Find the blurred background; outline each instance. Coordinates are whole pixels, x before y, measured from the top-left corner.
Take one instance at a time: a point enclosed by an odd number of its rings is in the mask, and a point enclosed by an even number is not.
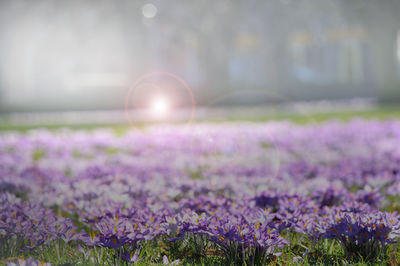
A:
[[[21,0],[0,0],[0,111],[4,114],[21,111],[104,110],[120,110],[127,107],[133,109],[147,106],[151,95],[167,95],[176,107],[192,107],[191,93],[197,107],[252,106],[281,102],[364,99],[382,104],[400,102],[400,0],[237,0],[206,0],[202,1],[170,0],[135,1],[127,0],[101,1]],[[149,74],[158,71],[171,73],[171,75]],[[161,102],[156,107],[162,112],[165,104]]]

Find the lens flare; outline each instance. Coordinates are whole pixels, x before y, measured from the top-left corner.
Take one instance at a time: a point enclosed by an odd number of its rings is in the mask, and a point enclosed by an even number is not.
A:
[[[158,96],[152,100],[150,108],[153,114],[157,116],[158,117],[163,117],[167,115],[170,109],[170,103],[168,99],[162,96]]]
[[[152,72],[142,76],[135,81],[129,89],[125,98],[125,112],[126,118],[130,126],[134,128],[134,122],[141,118],[134,117],[135,113],[132,112],[133,109],[141,105],[141,103],[147,103],[145,112],[142,114],[153,116],[148,119],[165,119],[166,114],[170,118],[174,119],[174,114],[177,114],[175,107],[179,107],[179,99],[177,102],[173,94],[170,95],[161,83],[159,78],[169,81],[174,81],[179,89],[187,92],[185,102],[191,108],[185,112],[183,116],[188,118],[184,120],[186,125],[190,125],[194,118],[195,111],[196,107],[195,100],[191,87],[180,77],[170,72]],[[154,102],[158,102],[159,97],[151,97],[150,102],[148,97],[140,98],[137,93],[138,89],[142,85],[151,89],[151,93],[146,95],[157,95],[166,102],[162,104],[154,104]],[[160,109],[165,109],[166,110],[163,112],[154,111]],[[155,108],[154,106],[165,106],[161,108],[159,107]],[[157,115],[157,113],[163,113],[163,115]],[[174,112],[172,112],[172,106],[174,108]]]
[[[154,18],[157,14],[158,11],[157,8],[154,4],[148,3],[142,7],[142,13],[144,17],[150,19],[150,18]]]

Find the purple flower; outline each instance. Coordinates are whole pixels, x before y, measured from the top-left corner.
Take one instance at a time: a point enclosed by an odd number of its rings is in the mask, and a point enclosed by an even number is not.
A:
[[[398,213],[390,213],[377,211],[366,213],[359,213],[343,212],[339,210],[330,212],[332,213],[325,219],[321,219],[319,225],[324,237],[334,239],[336,239],[342,246],[346,255],[351,256],[356,256],[359,254],[365,258],[374,259],[379,255],[381,249],[383,248],[388,244],[395,243],[400,233],[400,225]]]
[[[165,254],[163,257],[163,265],[178,265],[180,264],[180,260],[175,260],[171,262],[169,260],[167,256]]]
[[[119,237],[116,235],[106,235],[108,236],[103,235],[99,235],[99,243],[101,246],[110,248],[117,249],[128,243],[129,243],[129,239],[126,237]]]
[[[7,266],[51,266],[52,264],[36,260],[34,258],[30,257],[31,258],[25,259],[21,258],[14,262],[9,262],[8,261]]]
[[[140,249],[139,249],[134,252],[130,252],[124,253],[123,252],[122,257],[126,262],[130,263],[134,263],[144,259],[144,257],[140,258]]]

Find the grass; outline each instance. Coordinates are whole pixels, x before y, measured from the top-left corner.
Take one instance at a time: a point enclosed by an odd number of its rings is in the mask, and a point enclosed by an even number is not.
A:
[[[291,232],[287,234],[291,242],[286,248],[277,252],[282,252],[282,256],[271,258],[270,265],[342,265],[346,264],[357,265],[396,265],[400,264],[400,244],[389,246],[379,261],[371,262],[363,261],[363,257],[350,259],[346,258],[339,244],[332,240],[324,240],[317,243],[311,243],[309,239],[303,235]],[[134,265],[162,265],[163,256],[166,255],[171,261],[179,259],[184,265],[224,265],[225,261],[218,253],[214,254],[207,252],[218,249],[212,245],[206,253],[200,254],[195,250],[188,248],[181,242],[172,243],[161,237],[155,240],[140,243],[142,249],[140,254],[145,258]],[[237,122],[246,121],[259,122],[289,120],[299,124],[312,123],[318,123],[333,119],[341,121],[348,121],[356,117],[368,119],[376,119],[383,120],[400,118],[400,107],[391,106],[362,111],[349,111],[326,113],[317,113],[309,116],[292,114],[278,114],[254,119],[232,119],[226,120],[212,119],[202,120],[198,122]],[[86,259],[83,254],[79,253],[77,248],[79,243],[73,242],[67,244],[57,241],[41,247],[35,250],[23,253],[19,251],[9,252],[0,247],[0,266],[19,258],[27,258],[31,256],[42,261],[50,262],[57,265],[99,265],[99,264]],[[118,135],[124,134],[131,128],[127,125],[121,124],[115,125],[99,124],[71,125],[41,125],[33,126],[0,124],[0,131],[14,131],[25,132],[32,129],[43,128],[50,130],[55,130],[66,127],[75,130],[92,130],[100,127],[112,129]],[[100,259],[102,265],[116,264],[115,250],[104,248],[102,252],[98,247],[92,250]],[[400,210],[396,200],[390,198],[392,205],[386,211]],[[43,156],[42,151],[38,150],[34,155],[34,160],[38,160]],[[59,213],[60,215],[68,217],[76,222],[78,218],[66,213]],[[201,172],[192,172],[192,179],[201,178]],[[111,154],[120,152],[113,148],[109,148],[106,153]],[[143,128],[151,124],[137,124],[137,128]],[[124,262],[119,260],[117,265],[128,265]]]
[[[334,240],[321,240],[317,242],[313,242],[305,235],[293,232],[283,231],[281,235],[290,240],[290,244],[283,249],[274,251],[282,253],[282,255],[277,257],[271,256],[269,261],[269,265],[388,265],[392,266],[400,264],[400,248],[399,244],[389,245],[375,261],[367,261],[362,257],[346,257],[339,243]],[[153,240],[137,243],[141,250],[140,257],[145,258],[134,265],[162,265],[164,255],[168,257],[169,261],[181,260],[181,265],[229,265],[222,256],[219,247],[210,242],[206,245],[198,245],[203,241],[208,241],[191,236],[184,239],[173,242],[168,241],[167,237],[161,236]],[[0,265],[4,265],[8,262],[14,261],[19,258],[25,258],[33,257],[41,261],[48,262],[57,265],[129,265],[120,259],[117,252],[110,248],[102,248],[98,247],[94,248],[84,247],[86,253],[90,250],[93,255],[98,261],[91,261],[78,251],[78,245],[85,246],[77,241],[66,243],[60,240],[58,240],[30,251],[22,252],[17,248],[5,245],[0,245]],[[80,220],[77,213],[70,213],[62,211],[57,206],[52,209],[57,215],[70,218],[78,228],[78,230],[89,230]],[[399,196],[387,196],[388,201],[383,210],[391,212],[398,209]],[[200,172],[195,174],[195,178],[202,173]],[[21,246],[22,242],[19,242],[17,246]],[[16,243],[24,240],[15,240]],[[353,190],[358,190],[355,186]],[[128,249],[133,247],[123,247]]]
[[[272,114],[255,118],[253,117],[239,118],[241,119],[231,118],[227,119],[213,118],[212,117],[205,119],[196,120],[195,123],[201,123],[208,122],[212,123],[231,122],[245,122],[243,121],[258,122],[277,121],[288,120],[298,124],[319,123],[329,120],[348,121],[356,117],[360,118],[385,120],[390,119],[400,119],[400,106],[385,106],[368,110],[352,111],[341,111],[325,113],[316,113],[308,115],[306,114],[288,114],[282,113]],[[128,131],[131,127],[127,124],[56,124],[26,125],[15,125],[3,123],[2,125],[0,122],[0,131],[14,131],[25,132],[34,129],[44,128],[48,130],[57,130],[62,128],[66,128],[74,130],[93,130],[97,128],[108,128],[114,131],[117,135],[121,135]],[[158,124],[156,122],[150,123],[141,122],[134,125],[136,129],[142,129],[150,125]],[[171,124],[183,124],[180,122],[175,122]]]
[[[288,233],[288,237],[292,243],[285,248],[277,251],[283,254],[279,256],[270,256],[269,265],[380,265],[398,265],[400,254],[399,245],[388,246],[387,250],[375,261],[365,261],[362,257],[354,258],[346,258],[339,244],[333,240],[322,240],[313,244],[305,237],[297,233]],[[62,241],[57,241],[40,247],[34,250],[23,253],[17,251],[10,254],[12,256],[0,256],[0,266],[8,262],[14,261],[18,258],[26,258],[33,257],[41,261],[48,262],[57,265],[128,265],[125,261],[121,260],[115,250],[106,248],[91,248],[91,253],[98,261],[93,261],[86,258],[83,254],[78,251],[78,243],[74,242],[66,244]],[[222,256],[216,252],[212,254],[209,253],[218,249],[213,246],[201,254],[183,244],[183,241],[172,243],[162,237],[155,240],[149,241],[141,244],[141,248],[140,257],[145,258],[134,265],[162,265],[164,254],[168,257],[170,261],[180,260],[180,265],[228,265]],[[85,247],[85,252],[89,251],[89,248]]]

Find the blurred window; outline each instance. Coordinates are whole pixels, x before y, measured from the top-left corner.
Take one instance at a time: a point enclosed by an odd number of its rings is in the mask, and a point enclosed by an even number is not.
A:
[[[400,75],[400,29],[397,33],[397,39],[396,52],[397,62],[397,66],[399,77]]]
[[[292,69],[294,77],[298,80],[307,83],[324,84],[341,83],[360,84],[364,79],[364,55],[365,49],[364,32],[359,29],[347,29],[343,30],[329,30],[317,38],[316,35],[308,31],[299,31],[292,34],[290,40],[289,44],[292,61]]]

